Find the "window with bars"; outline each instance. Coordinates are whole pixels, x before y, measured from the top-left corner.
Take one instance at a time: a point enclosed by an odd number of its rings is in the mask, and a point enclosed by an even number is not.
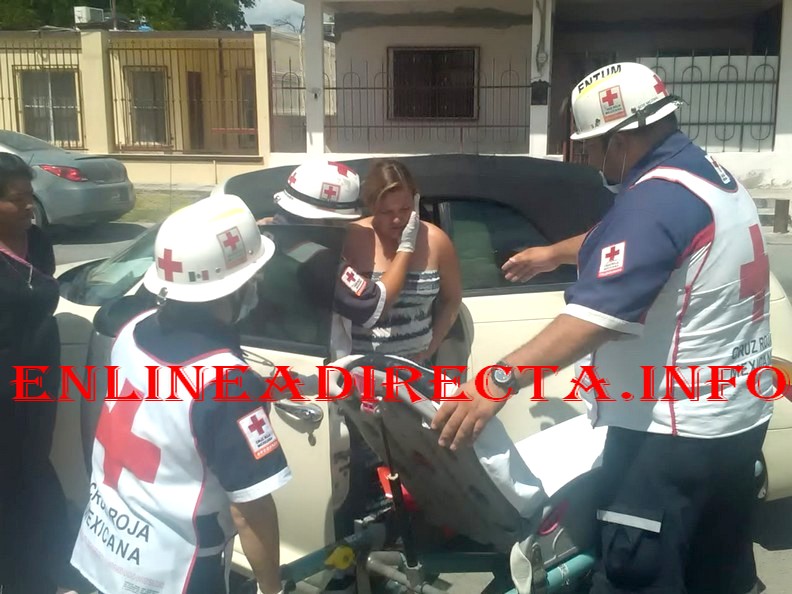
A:
[[[54,144],[69,147],[78,147],[82,145],[79,121],[79,106],[77,96],[77,70],[65,70],[24,70],[20,72],[20,80],[22,104],[23,130],[26,134]]]
[[[391,76],[390,119],[474,119],[478,116],[476,96],[478,48],[389,48],[389,57]]]
[[[257,125],[256,88],[254,70],[245,68],[247,69],[238,69],[237,74],[237,92],[239,108],[238,107],[239,128],[246,129],[255,130]],[[241,134],[239,137],[239,147],[245,149],[257,148],[257,136],[254,132],[249,134]]]
[[[148,144],[165,145],[169,143],[167,124],[167,76],[164,68],[155,69],[127,69],[127,78],[129,87],[133,144]]]

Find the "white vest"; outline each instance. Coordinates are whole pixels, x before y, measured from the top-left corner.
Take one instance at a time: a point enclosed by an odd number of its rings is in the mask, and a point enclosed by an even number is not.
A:
[[[105,403],[93,447],[90,499],[85,511],[71,562],[95,586],[104,593],[143,592],[150,594],[177,594],[185,591],[196,557],[219,554],[226,544],[213,549],[198,549],[195,520],[197,516],[216,512],[228,542],[235,532],[226,493],[202,462],[191,427],[192,396],[177,381],[176,394],[180,400],[162,401],[171,394],[170,371],[166,368],[159,373],[158,401],[114,401]],[[148,312],[127,325],[120,333],[112,351],[112,364],[118,367],[118,397],[128,396],[133,388],[145,397],[148,380],[146,366],[161,366],[135,346],[132,334],[136,324],[152,313]],[[204,383],[214,379],[214,366],[245,365],[230,352],[220,352],[190,363],[182,372],[195,383],[195,366],[204,366]]]
[[[754,200],[740,184],[735,192],[728,192],[687,171],[661,166],[645,174],[637,183],[652,179],[662,179],[682,185],[706,202],[712,212],[714,224],[697,238],[648,311],[642,336],[606,343],[584,363],[594,365],[597,375],[610,383],[604,387],[613,402],[593,400],[595,391],[577,392],[586,401],[594,426],[615,426],[636,430],[703,438],[721,437],[743,432],[770,420],[773,405],[751,393],[747,383],[749,373],[753,368],[771,365],[771,339],[770,334],[768,261]],[[662,400],[668,386],[664,366],[677,366],[679,376],[691,384],[691,366],[699,366],[699,401],[688,398],[677,382],[671,382],[675,401]],[[721,378],[735,377],[735,386],[720,384],[720,393],[726,401],[708,400],[713,392],[711,366],[743,366],[743,371],[720,370]],[[752,391],[765,396],[774,394],[774,375],[770,370],[758,375]],[[654,402],[643,402],[645,373],[641,366],[654,366]],[[729,175],[711,161],[725,182]],[[624,393],[633,394],[632,400],[622,399]]]

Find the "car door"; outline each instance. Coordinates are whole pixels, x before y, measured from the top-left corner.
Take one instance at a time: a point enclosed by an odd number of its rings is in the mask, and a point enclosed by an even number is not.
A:
[[[565,306],[563,290],[576,280],[575,266],[563,266],[552,272],[541,274],[523,283],[513,283],[505,279],[501,267],[511,255],[528,247],[545,246],[551,244],[524,215],[507,205],[487,200],[466,198],[438,200],[436,207],[438,222],[450,237],[455,247],[459,261],[463,287],[463,304],[470,321],[469,376],[494,363],[538,334]],[[583,402],[570,402],[563,399],[571,390],[575,370],[571,365],[543,382],[544,400],[531,401],[533,387],[525,388],[517,398],[511,399],[499,416],[514,440],[519,440],[533,433],[584,412]]]
[[[329,359],[332,297],[345,234],[344,229],[335,227],[267,225],[259,228],[273,239],[277,247],[274,257],[265,267],[258,285],[259,304],[239,325],[244,354],[250,367],[267,378],[279,366],[310,376]],[[293,480],[274,495],[278,506],[281,537],[281,562],[286,563],[325,545],[332,538],[334,471],[345,473],[343,459],[333,467],[331,457],[339,450],[348,449],[341,435],[342,428],[326,403],[287,403],[274,405],[271,420],[293,473]],[[84,383],[86,364],[100,369],[108,364],[114,336],[121,326],[138,312],[151,306],[153,297],[140,287],[139,280],[124,274],[119,281],[125,283],[126,300],[122,300],[105,282],[101,293],[113,297],[103,301],[93,289],[84,292],[94,296],[90,299],[72,297],[78,301],[90,301],[90,305],[72,302],[65,306],[62,342],[69,364],[74,366]],[[94,401],[83,400],[73,384],[66,392],[74,401],[61,403],[53,459],[75,509],[82,510],[87,498],[89,473],[78,436],[82,433],[88,457],[102,403],[105,384],[99,372],[95,385],[96,397]],[[325,274],[307,275],[303,266],[306,256],[322,251]],[[237,541],[233,562],[238,571],[250,575],[250,569]],[[136,260],[154,248],[150,237],[140,237],[149,246],[137,245],[133,251]],[[79,325],[78,333],[70,332],[64,322]],[[84,325],[89,318],[90,329],[86,339]],[[315,396],[309,391],[302,391],[306,399]],[[273,390],[271,395],[290,394]]]
[[[319,226],[288,226],[268,225],[261,227],[263,233],[270,234],[277,247],[276,254],[266,266],[258,287],[259,302],[255,310],[239,324],[246,359],[251,368],[269,378],[278,366],[309,376],[315,375],[318,367],[329,362],[332,315],[332,300],[345,234],[343,228]],[[334,407],[325,402],[294,402],[273,406],[271,420],[293,474],[292,481],[274,494],[278,509],[281,544],[280,563],[287,563],[325,546],[334,539],[334,496],[344,489],[348,443]],[[236,570],[249,575],[249,566],[237,539],[235,546],[234,565]],[[324,251],[321,270],[303,265],[319,251]],[[316,394],[306,387],[300,387],[300,394],[311,400]],[[271,395],[291,396],[291,392],[273,389]]]

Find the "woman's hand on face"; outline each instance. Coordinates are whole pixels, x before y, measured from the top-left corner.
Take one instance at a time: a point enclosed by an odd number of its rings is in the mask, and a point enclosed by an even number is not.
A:
[[[418,232],[420,228],[420,219],[417,211],[413,211],[406,226],[404,228],[402,232],[399,245],[396,251],[403,252],[414,253]]]

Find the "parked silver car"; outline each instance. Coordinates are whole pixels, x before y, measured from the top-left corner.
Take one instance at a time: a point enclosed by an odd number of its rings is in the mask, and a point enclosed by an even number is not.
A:
[[[108,157],[66,151],[32,136],[6,130],[0,130],[0,151],[16,154],[26,161],[34,170],[33,187],[36,201],[34,207],[34,223],[43,228],[49,225],[83,226],[116,220],[135,207],[135,192],[124,165],[118,160]]]

